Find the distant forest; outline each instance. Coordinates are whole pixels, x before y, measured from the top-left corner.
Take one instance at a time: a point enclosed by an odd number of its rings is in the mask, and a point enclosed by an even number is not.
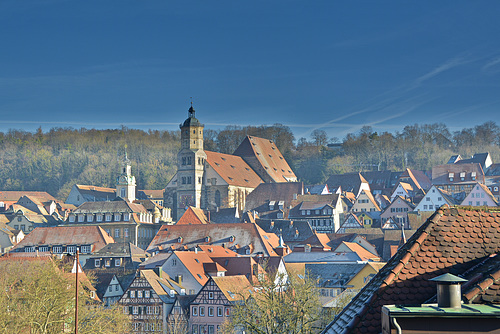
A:
[[[180,131],[144,131],[123,127],[119,129],[101,130],[90,129],[54,128],[44,133],[40,127],[35,133],[18,130],[10,130],[6,133],[0,132],[0,190],[22,190],[45,191],[64,201],[74,183],[114,188],[119,172],[120,163],[126,148],[139,189],[163,189],[176,171],[176,156],[180,146]],[[367,125],[357,133],[350,133],[341,141],[336,138],[329,138],[324,130],[315,130],[309,138],[295,138],[289,127],[279,124],[271,126],[247,127],[229,126],[221,130],[205,129],[205,149],[225,153],[232,153],[247,134],[270,139],[274,141],[300,180],[307,184],[318,184],[324,182],[330,175],[350,172],[372,170],[403,170],[407,167],[422,170],[431,170],[432,166],[446,163],[451,155],[460,154],[467,158],[475,153],[490,152],[494,162],[500,162],[500,128],[493,120],[480,125],[451,133],[444,124],[410,125],[395,133],[376,133]],[[340,142],[342,149],[331,149],[326,145]]]

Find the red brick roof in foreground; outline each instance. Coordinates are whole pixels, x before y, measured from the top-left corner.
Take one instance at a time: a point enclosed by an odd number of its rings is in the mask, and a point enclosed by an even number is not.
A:
[[[329,326],[322,333],[381,333],[381,306],[391,304],[413,306],[434,301],[436,293],[436,283],[428,280],[448,272],[470,280],[462,288],[464,302],[487,302],[500,303],[500,255],[496,256],[500,250],[500,209],[453,207],[444,206],[427,220],[377,275],[369,282]]]

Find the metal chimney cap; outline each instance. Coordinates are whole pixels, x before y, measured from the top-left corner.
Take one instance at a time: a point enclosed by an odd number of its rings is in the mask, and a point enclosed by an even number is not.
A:
[[[455,283],[461,283],[466,282],[468,281],[452,274],[448,273],[433,278],[429,280],[432,281],[434,281],[440,283],[446,283],[450,284]]]

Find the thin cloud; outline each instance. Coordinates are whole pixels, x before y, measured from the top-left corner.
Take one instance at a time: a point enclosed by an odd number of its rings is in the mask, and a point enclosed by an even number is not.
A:
[[[464,64],[470,62],[459,57],[457,57],[448,60],[444,63],[435,68],[429,72],[423,75],[416,79],[413,83],[412,88],[419,86],[424,82],[433,78],[444,72]]]

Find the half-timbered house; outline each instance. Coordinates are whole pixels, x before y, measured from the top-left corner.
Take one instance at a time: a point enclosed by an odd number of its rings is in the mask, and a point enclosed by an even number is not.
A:
[[[195,334],[212,334],[221,333],[221,328],[222,324],[231,313],[231,308],[234,303],[249,295],[253,288],[250,283],[244,275],[238,275],[236,276],[212,277],[207,282],[198,294],[191,304],[190,311],[190,322],[189,320],[190,333]]]

